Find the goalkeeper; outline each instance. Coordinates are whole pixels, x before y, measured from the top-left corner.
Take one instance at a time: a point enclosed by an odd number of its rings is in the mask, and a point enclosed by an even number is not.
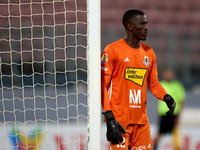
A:
[[[110,141],[111,146],[111,150],[129,150],[131,149],[152,150],[152,143],[147,111],[147,85],[154,96],[167,104],[168,108],[167,115],[172,115],[175,108],[175,100],[169,95],[167,93],[158,81],[157,73],[156,58],[155,54],[152,48],[140,42],[141,40],[145,41],[148,34],[147,16],[140,10],[130,9],[123,16],[122,22],[126,32],[125,38],[119,40],[107,46],[101,56],[101,95],[102,99],[101,101],[104,112],[107,129],[107,140]]]

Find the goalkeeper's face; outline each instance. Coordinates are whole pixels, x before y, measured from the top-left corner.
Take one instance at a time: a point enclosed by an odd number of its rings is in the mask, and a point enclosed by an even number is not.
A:
[[[130,20],[130,26],[132,27],[130,31],[131,31],[132,36],[136,39],[140,41],[141,40],[146,40],[146,38],[148,34],[148,27],[147,23],[148,23],[146,15],[145,14],[143,15],[137,15]]]

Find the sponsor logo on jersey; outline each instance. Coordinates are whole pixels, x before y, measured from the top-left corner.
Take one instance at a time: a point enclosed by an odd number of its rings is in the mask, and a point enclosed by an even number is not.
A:
[[[151,145],[150,142],[147,148],[151,148]]]
[[[148,61],[148,57],[146,56],[144,56],[144,62],[143,60],[144,65],[148,67],[150,62]]]
[[[130,89],[129,92],[129,107],[134,108],[141,108],[141,90],[139,90],[141,89],[137,90],[133,89],[135,90]]]
[[[129,80],[141,86],[143,86],[144,79],[147,72],[147,69],[139,68],[132,68],[128,67],[126,68],[125,69],[125,79]]]
[[[104,67],[101,67],[101,70],[108,71],[108,68]]]
[[[104,53],[102,56],[101,61],[102,64],[105,64],[108,60],[108,54]]]
[[[135,147],[135,146],[130,150],[146,150],[146,146],[141,146]]]
[[[129,60],[127,56],[124,61],[125,62],[129,62]]]

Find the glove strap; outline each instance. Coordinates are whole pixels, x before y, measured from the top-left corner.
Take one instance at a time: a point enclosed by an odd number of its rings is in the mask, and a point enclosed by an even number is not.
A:
[[[172,97],[168,94],[166,94],[163,99],[164,102],[166,102],[170,99],[167,98]]]
[[[111,110],[109,110],[104,113],[102,114],[105,115],[106,120],[107,122],[111,120],[114,120],[115,118]]]

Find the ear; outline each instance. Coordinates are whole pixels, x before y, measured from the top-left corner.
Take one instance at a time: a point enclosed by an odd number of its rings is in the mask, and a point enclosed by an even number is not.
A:
[[[126,26],[128,31],[132,31],[133,27],[132,24],[128,23],[127,22],[127,26]]]

